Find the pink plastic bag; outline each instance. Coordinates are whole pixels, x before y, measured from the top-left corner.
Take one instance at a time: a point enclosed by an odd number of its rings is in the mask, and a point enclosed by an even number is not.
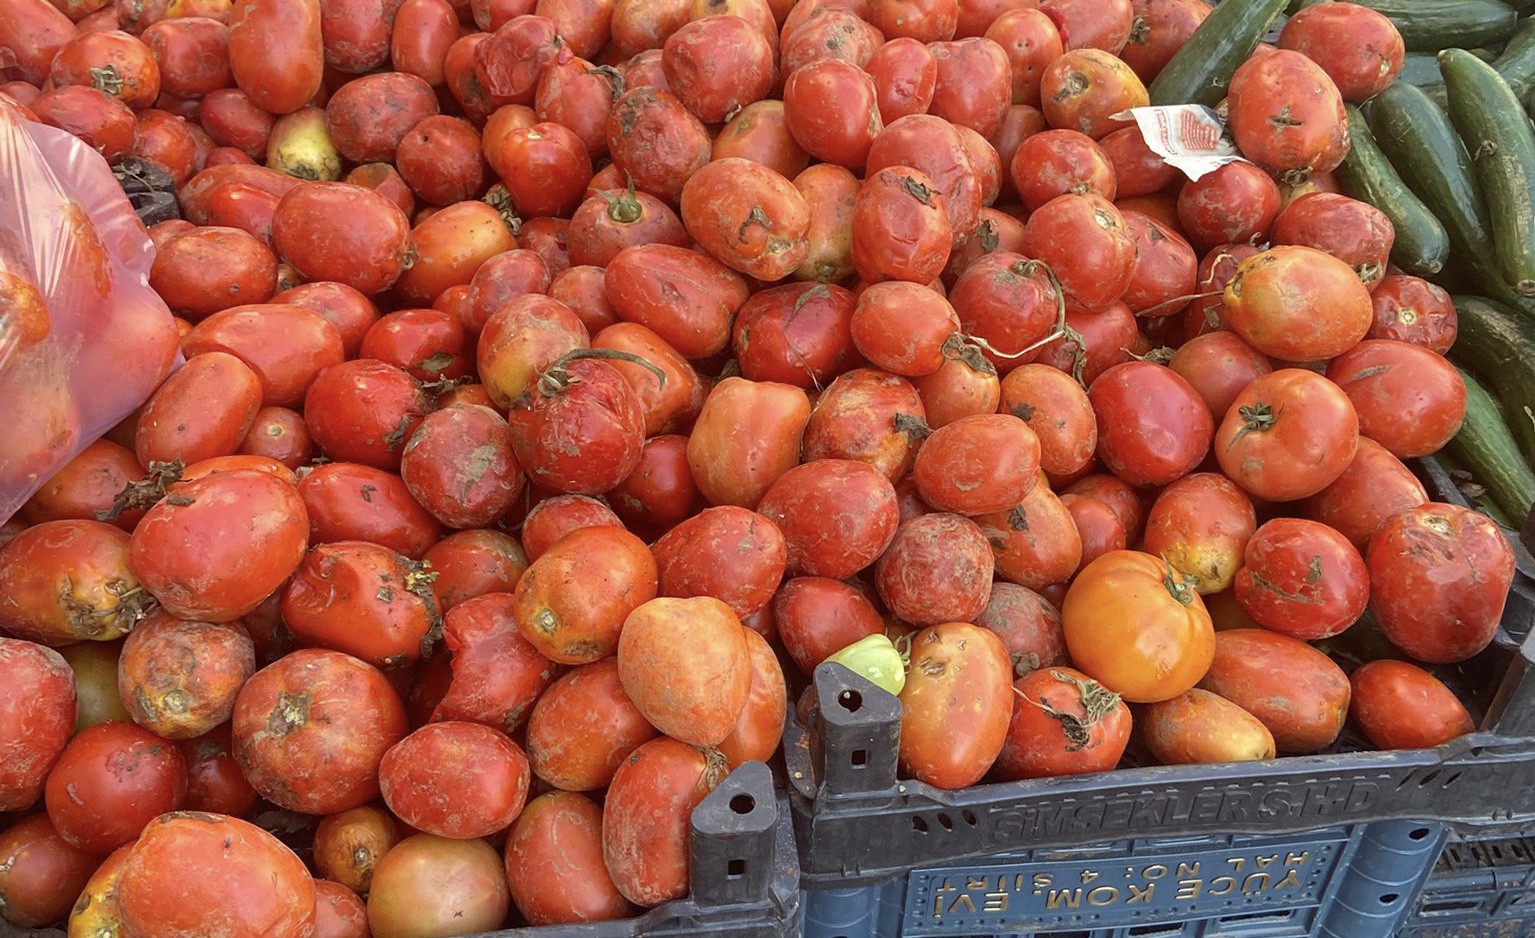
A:
[[[0,414],[0,523],[10,518],[33,492],[85,446],[138,408],[181,360],[174,317],[147,282],[155,249],[101,154],[66,132],[25,120],[14,108],[0,101]]]

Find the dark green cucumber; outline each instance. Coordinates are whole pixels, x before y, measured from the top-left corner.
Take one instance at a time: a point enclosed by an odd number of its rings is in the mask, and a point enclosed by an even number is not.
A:
[[[1443,226],[1422,200],[1407,187],[1375,141],[1363,116],[1353,104],[1346,107],[1351,145],[1350,151],[1336,172],[1345,192],[1380,209],[1392,222],[1396,233],[1390,260],[1409,273],[1423,277],[1433,276],[1443,268],[1450,251],[1449,238]]]
[[[1466,387],[1466,412],[1461,428],[1446,446],[1470,472],[1476,482],[1484,487],[1494,503],[1510,518],[1525,518],[1535,502],[1535,473],[1522,454],[1506,422],[1502,408],[1489,391],[1471,374],[1461,368]]]
[[[1449,236],[1454,255],[1471,258],[1490,254],[1491,239],[1486,204],[1469,155],[1448,115],[1417,87],[1394,81],[1364,108],[1368,124],[1378,144],[1406,184],[1440,220]]]
[[[1485,297],[1459,294],[1453,296],[1457,312],[1457,339],[1450,351],[1450,358],[1480,378],[1501,402],[1505,420],[1526,461],[1535,464],[1535,319]]]
[[[1509,39],[1515,30],[1519,14],[1512,6],[1499,0],[1353,0],[1387,16],[1400,31],[1407,51],[1435,51],[1451,47],[1466,48],[1499,44]],[[1330,0],[1303,0],[1291,5],[1298,9]]]
[[[1535,85],[1535,18],[1521,20],[1500,55],[1491,61],[1492,66],[1509,84],[1519,98],[1523,100]]]
[[[1489,490],[1476,479],[1472,470],[1462,460],[1458,454],[1447,446],[1434,454],[1434,458],[1460,497],[1473,509],[1479,511],[1501,526],[1512,529],[1516,527],[1490,495]]]
[[[1489,210],[1491,245],[1504,280],[1520,295],[1535,296],[1535,190],[1535,132],[1514,90],[1493,67],[1460,49],[1446,49],[1439,56],[1446,83],[1449,114],[1470,155]]]
[[[1226,88],[1236,68],[1251,55],[1265,33],[1284,8],[1286,0],[1223,0],[1210,13],[1161,70],[1148,88],[1150,104],[1158,106],[1193,103],[1215,106],[1226,94]]]

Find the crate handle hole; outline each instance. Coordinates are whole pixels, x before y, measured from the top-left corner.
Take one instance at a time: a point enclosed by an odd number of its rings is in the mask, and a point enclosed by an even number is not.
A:
[[[919,815],[914,815],[912,821],[913,830],[920,833],[925,834],[929,833],[929,827],[925,819]]]
[[[854,768],[861,769],[867,766],[868,762],[868,749],[854,749],[850,755],[850,763]]]
[[[1425,787],[1433,783],[1438,779],[1440,774],[1439,770],[1435,769],[1424,775],[1419,781],[1420,787]]]
[[[947,813],[939,813],[937,816],[938,821],[944,828],[944,829],[952,831],[954,828],[953,822]]]
[[[978,825],[978,819],[974,812],[969,809],[964,809],[962,812],[962,817],[969,826],[974,827]]]
[[[1396,893],[1385,893],[1378,898],[1382,905],[1390,905],[1396,902],[1400,899],[1400,895]]]
[[[1430,836],[1432,832],[1430,828],[1421,827],[1410,831],[1408,835],[1409,839],[1416,841],[1420,841]]]
[[[737,879],[743,876],[746,871],[746,860],[737,858],[727,861],[727,865],[726,874],[728,879]]]
[[[858,712],[861,708],[863,703],[861,693],[855,690],[845,690],[840,692],[837,699],[840,706],[846,711],[850,713]]]
[[[751,813],[756,807],[756,803],[755,799],[752,795],[743,793],[735,795],[730,799],[729,806],[732,811],[740,815],[746,815]]]

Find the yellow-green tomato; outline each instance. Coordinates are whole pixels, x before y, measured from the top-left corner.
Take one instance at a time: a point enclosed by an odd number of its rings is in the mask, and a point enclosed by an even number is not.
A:
[[[900,652],[883,632],[864,637],[829,656],[826,660],[839,663],[894,695],[899,695],[905,684],[905,663]]]

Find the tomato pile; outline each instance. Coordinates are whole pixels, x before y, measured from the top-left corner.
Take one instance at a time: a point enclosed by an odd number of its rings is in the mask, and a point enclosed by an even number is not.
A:
[[[1404,460],[1436,452],[1461,426],[1466,388],[1445,355],[1457,328],[1447,293],[1390,265],[1393,226],[1377,208],[1339,193],[1334,171],[1350,149],[1346,107],[1380,92],[1402,66],[1402,40],[1385,16],[1339,2],[1236,58],[1224,108],[1242,159],[1191,180],[1156,156],[1128,115],[1211,12],[1201,0],[7,0],[0,8],[0,105],[79,135],[112,163],[133,156],[170,174],[184,218],[155,222],[151,284],[178,318],[185,361],[133,416],[84,448],[0,532],[0,914],[14,924],[152,935],[395,936],[620,918],[687,894],[689,812],[732,767],[774,757],[792,700],[813,720],[808,677],[830,657],[900,694],[902,770],[938,787],[1113,769],[1134,743],[1161,763],[1205,763],[1327,751],[1349,721],[1380,748],[1431,746],[1473,729],[1468,709],[1425,666],[1469,660],[1492,642],[1515,569],[1509,543],[1486,516],[1431,500]]]

